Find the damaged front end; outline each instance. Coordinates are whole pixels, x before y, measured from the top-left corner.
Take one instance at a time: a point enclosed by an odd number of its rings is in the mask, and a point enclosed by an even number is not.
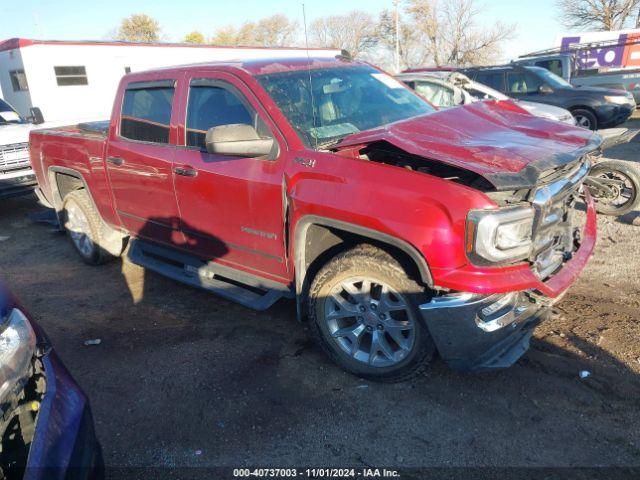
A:
[[[583,185],[592,165],[601,154],[601,137],[585,130],[550,122],[528,115],[497,111],[498,107],[486,102],[471,105],[396,124],[374,132],[367,132],[348,138],[335,152],[434,176],[475,189],[493,201],[494,205],[467,212],[464,243],[464,264],[432,269],[436,293],[429,302],[420,306],[422,316],[443,359],[453,368],[462,371],[475,371],[509,367],[527,350],[534,328],[549,315],[551,305],[560,299],[585,266],[595,246],[596,228],[595,207],[588,191]],[[586,205],[587,215],[578,212],[580,203]],[[483,120],[472,126],[471,119]]]

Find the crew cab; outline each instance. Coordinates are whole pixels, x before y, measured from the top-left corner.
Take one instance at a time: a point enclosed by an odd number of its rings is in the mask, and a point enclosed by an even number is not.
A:
[[[299,320],[308,320],[319,343],[336,363],[360,377],[396,382],[424,370],[437,352],[449,365],[464,372],[509,367],[525,352],[535,326],[547,316],[551,306],[577,278],[592,252],[596,237],[595,205],[582,185],[593,158],[599,154],[600,137],[587,130],[532,116],[512,102],[486,101],[440,112],[406,86],[372,66],[340,57],[325,59],[304,57],[184,66],[125,75],[119,87],[110,121],[32,132],[30,150],[42,197],[55,209],[76,250],[87,264],[99,264],[124,252],[132,262],[258,310],[266,309],[282,298],[296,298]],[[587,216],[573,216],[578,201],[586,203]]]

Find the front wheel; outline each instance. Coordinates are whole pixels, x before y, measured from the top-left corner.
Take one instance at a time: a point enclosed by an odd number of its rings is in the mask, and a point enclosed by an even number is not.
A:
[[[592,130],[597,130],[597,119],[595,115],[592,111],[584,109],[576,109],[571,111],[574,118],[577,126]]]
[[[402,267],[392,256],[380,249],[367,245],[362,245],[340,254],[319,271],[311,285],[309,296],[309,315],[313,332],[322,347],[332,360],[347,371],[361,377],[384,382],[395,382],[405,380],[418,374],[427,367],[435,352],[434,343],[420,315],[419,304],[429,301],[424,288],[408,276]]]
[[[591,170],[589,176],[592,177],[605,188],[590,188],[596,204],[596,208],[597,212],[607,215],[618,216],[623,215],[632,211],[637,207],[640,200],[640,178],[637,169],[625,164],[618,160],[607,160],[596,164]]]

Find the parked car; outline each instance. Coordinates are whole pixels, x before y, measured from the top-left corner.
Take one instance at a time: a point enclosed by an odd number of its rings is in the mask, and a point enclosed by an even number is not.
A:
[[[440,112],[402,83],[371,66],[343,58],[327,59],[302,57],[177,67],[126,75],[120,83],[110,122],[32,132],[30,148],[41,194],[56,211],[80,257],[88,264],[99,264],[121,254],[128,241],[128,257],[137,264],[256,309],[266,309],[281,298],[296,298],[300,320],[307,318],[318,341],[335,362],[356,375],[382,381],[399,381],[424,370],[437,351],[451,367],[464,371],[502,368],[513,364],[526,349],[535,326],[547,316],[551,305],[575,280],[593,251],[596,235],[595,207],[586,192],[586,223],[575,223],[572,213],[593,156],[597,156],[600,138],[587,130],[531,116],[511,102],[479,102]]]
[[[625,122],[635,110],[636,106],[633,96],[627,91],[593,87],[575,87],[550,71],[540,67],[511,64],[506,66],[469,68],[461,70],[474,81],[484,84],[515,98],[558,106],[569,110],[575,118],[578,125],[593,130],[615,127]]]
[[[0,283],[0,478],[10,480],[98,479],[102,477],[103,469],[100,446],[96,440],[91,412],[87,399],[60,361],[46,336],[12,294]]]
[[[465,75],[459,72],[437,71],[428,71],[424,73],[402,73],[395,77],[401,81],[439,108],[447,108],[484,100],[507,101],[513,99],[487,86],[471,80]],[[518,105],[533,115],[574,125],[575,121],[570,111],[556,106],[522,100],[517,101]]]

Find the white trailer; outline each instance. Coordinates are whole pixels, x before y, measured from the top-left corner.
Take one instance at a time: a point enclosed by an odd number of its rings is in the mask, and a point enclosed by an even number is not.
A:
[[[16,109],[21,116],[28,117],[32,107],[39,107],[46,121],[74,123],[80,121],[108,118],[119,81],[125,73],[166,66],[204,62],[254,58],[273,58],[305,55],[305,49],[289,48],[222,47],[206,45],[159,43],[106,42],[102,41],[42,41],[16,38],[0,42],[0,85],[3,98]],[[335,49],[313,49],[311,55],[333,57],[342,52]]]

